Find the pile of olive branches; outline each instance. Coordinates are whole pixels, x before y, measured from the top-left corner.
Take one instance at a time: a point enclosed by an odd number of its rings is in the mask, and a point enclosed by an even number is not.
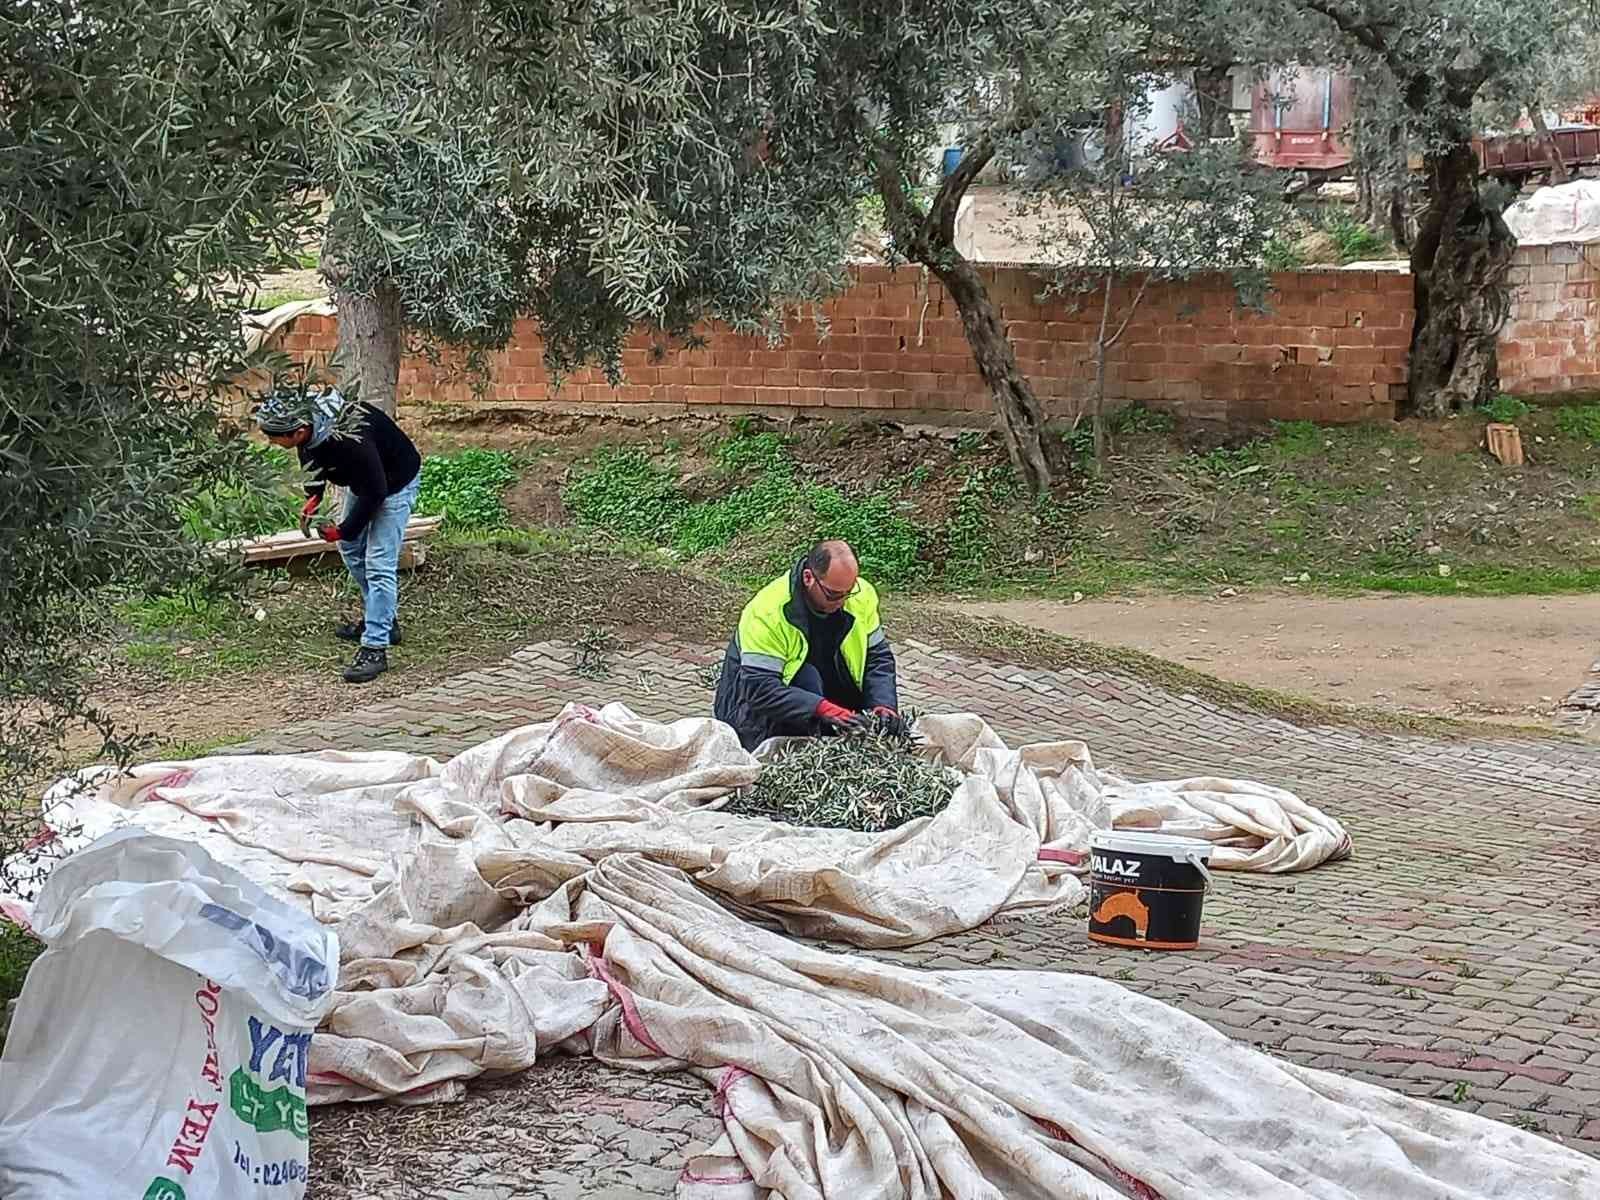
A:
[[[905,721],[885,722],[874,718],[863,730],[836,737],[800,739],[784,747],[765,765],[758,780],[735,797],[726,810],[740,815],[759,816],[795,825],[875,832],[896,828],[912,820],[937,814],[949,803],[960,776],[922,752],[914,731],[915,714],[908,714]]]

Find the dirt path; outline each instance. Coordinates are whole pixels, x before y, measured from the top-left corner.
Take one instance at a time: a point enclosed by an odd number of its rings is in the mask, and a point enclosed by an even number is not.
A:
[[[1328,598],[1272,595],[1229,598],[1150,597],[1068,603],[1052,601],[965,602],[951,606],[976,615],[996,616],[1047,631],[1142,650],[1230,680],[1329,701],[1432,714],[1527,722],[1549,720],[1556,706],[1581,683],[1600,652],[1600,595],[1486,598],[1479,599],[1399,596]]]

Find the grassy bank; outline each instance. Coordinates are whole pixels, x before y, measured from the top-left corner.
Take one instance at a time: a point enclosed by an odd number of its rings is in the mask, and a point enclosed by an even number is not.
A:
[[[894,588],[991,596],[1102,594],[1146,590],[1202,592],[1227,588],[1288,588],[1328,594],[1366,590],[1461,595],[1542,594],[1600,589],[1600,407],[1516,412],[1531,462],[1517,470],[1501,467],[1479,448],[1487,413],[1444,423],[1327,428],[1294,421],[1241,444],[1198,446],[1183,439],[1163,414],[1130,408],[1113,419],[1113,452],[1101,471],[1093,471],[1085,429],[1058,434],[1059,482],[1050,496],[1034,499],[1021,492],[995,438],[980,434],[821,425],[766,429],[750,423],[684,437],[675,433],[608,446],[572,461],[561,494],[563,518],[661,549],[741,584],[764,578],[813,536],[843,536],[857,546],[869,574]]]

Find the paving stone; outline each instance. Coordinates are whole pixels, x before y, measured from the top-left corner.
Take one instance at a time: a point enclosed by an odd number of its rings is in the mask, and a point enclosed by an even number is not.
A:
[[[900,640],[902,702],[922,709],[981,713],[1010,742],[1083,739],[1099,765],[1139,780],[1209,775],[1253,778],[1290,789],[1344,821],[1357,847],[1351,860],[1285,879],[1222,875],[1207,900],[1201,949],[1181,955],[1131,951],[1089,944],[1081,913],[1010,919],[921,947],[875,953],[886,960],[919,967],[1044,969],[1095,974],[1176,1004],[1230,1034],[1301,1064],[1337,1070],[1417,1096],[1450,1102],[1468,1084],[1464,1107],[1556,1136],[1585,1153],[1600,1152],[1600,859],[1589,851],[1600,838],[1600,749],[1576,743],[1491,736],[1452,741],[1293,724],[1162,691],[1141,681],[1074,670],[1022,670]],[[604,679],[577,678],[573,646],[554,642],[525,647],[493,669],[470,672],[433,689],[341,716],[339,726],[359,730],[365,743],[442,757],[521,724],[554,718],[565,703],[618,700],[658,720],[710,712],[701,666],[720,659],[721,648],[664,640],[617,652]],[[513,1196],[669,1195],[690,1144],[681,1130],[716,1136],[709,1091],[690,1081],[650,1114],[630,1109],[629,1131],[585,1167],[575,1146],[567,1145],[567,1166],[530,1168]],[[283,752],[323,747],[320,725],[267,734],[242,750]],[[604,1087],[621,1103],[654,1094],[662,1080],[609,1072]],[[402,1190],[342,1191],[313,1189],[313,1200],[402,1200]],[[487,1195],[504,1183],[499,1169],[479,1182]],[[391,1107],[386,1118],[404,1123],[410,1110]],[[542,1065],[526,1076],[536,1090]]]

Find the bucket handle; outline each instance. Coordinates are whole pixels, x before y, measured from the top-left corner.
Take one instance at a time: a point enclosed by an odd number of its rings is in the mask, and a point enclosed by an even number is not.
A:
[[[1184,861],[1198,869],[1205,879],[1205,891],[1212,890],[1214,879],[1208,868],[1204,857],[1196,851],[1190,851],[1185,854]]]

